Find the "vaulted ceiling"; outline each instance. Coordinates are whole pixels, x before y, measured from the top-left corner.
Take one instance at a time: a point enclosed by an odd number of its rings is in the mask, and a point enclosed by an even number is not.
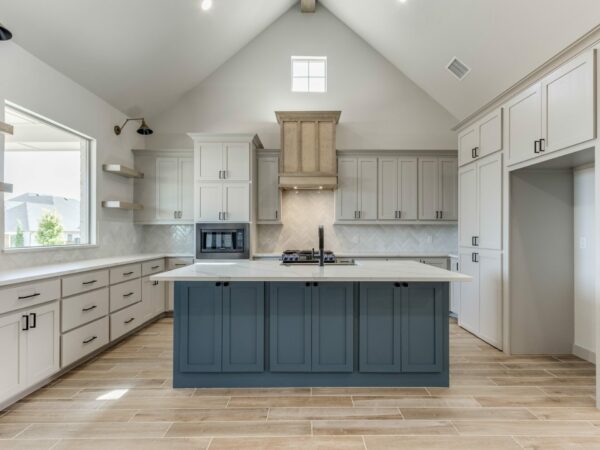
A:
[[[295,4],[296,0],[214,0],[214,7],[208,12],[201,11],[199,0],[0,0],[0,21],[13,31],[15,42],[129,115],[153,115],[169,107],[186,92],[198,84]],[[600,23],[598,0],[383,0],[320,0],[320,4],[328,9],[456,117],[462,119],[506,89],[558,52]],[[473,70],[461,81],[457,80],[444,68],[455,55]]]

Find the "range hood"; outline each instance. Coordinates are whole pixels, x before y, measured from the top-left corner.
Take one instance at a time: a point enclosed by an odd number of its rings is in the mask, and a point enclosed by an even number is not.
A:
[[[336,129],[342,111],[276,111],[277,120],[281,128],[281,151],[279,175],[279,185],[281,189],[335,189],[337,185]]]

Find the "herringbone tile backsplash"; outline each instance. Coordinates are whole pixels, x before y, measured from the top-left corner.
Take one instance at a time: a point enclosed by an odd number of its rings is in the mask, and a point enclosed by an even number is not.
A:
[[[334,195],[332,191],[284,191],[283,196],[283,225],[259,225],[258,230],[258,253],[277,253],[285,249],[309,249],[318,246],[317,227],[322,223],[325,228],[325,241],[327,249],[340,253],[449,253],[456,252],[458,244],[457,225],[334,225]]]

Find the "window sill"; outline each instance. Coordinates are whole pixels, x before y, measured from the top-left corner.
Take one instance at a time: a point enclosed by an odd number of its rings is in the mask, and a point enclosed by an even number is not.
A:
[[[31,253],[46,252],[64,250],[83,250],[88,249],[99,248],[98,244],[87,244],[83,245],[58,246],[40,247],[34,247],[16,248],[12,248],[2,249],[2,253],[8,254]]]

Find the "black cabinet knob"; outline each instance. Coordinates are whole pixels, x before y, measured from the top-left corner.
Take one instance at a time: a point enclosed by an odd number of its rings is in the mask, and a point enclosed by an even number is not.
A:
[[[397,283],[394,283],[395,288],[396,287],[400,287],[401,286],[400,283],[396,282]]]
[[[403,287],[408,287],[408,283],[405,282],[403,283],[402,284]]]
[[[220,282],[216,282],[215,285],[217,286],[221,286],[221,283]]]
[[[225,282],[222,284],[226,287],[230,286],[229,285],[229,282]]]
[[[319,285],[317,284],[319,283],[315,282],[314,281],[313,286],[317,287]]]
[[[310,282],[306,282],[305,285],[307,287],[309,287],[310,286]]]

